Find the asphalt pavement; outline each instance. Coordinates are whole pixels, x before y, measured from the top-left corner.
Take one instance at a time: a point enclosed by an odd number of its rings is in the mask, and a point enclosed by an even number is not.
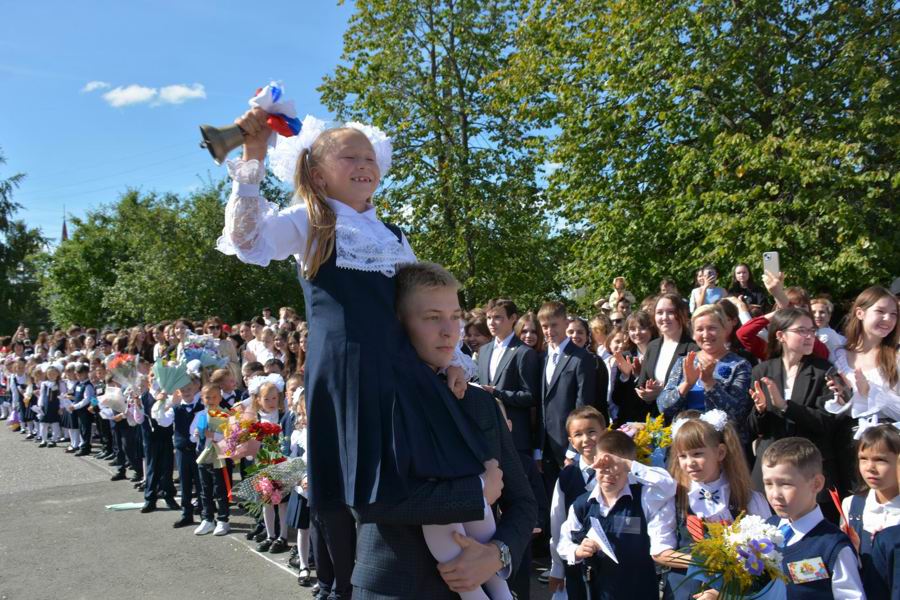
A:
[[[156,512],[142,515],[138,510],[110,511],[106,505],[144,501],[129,481],[110,482],[114,470],[106,461],[64,454],[64,445],[46,449],[7,429],[4,422],[0,427],[0,600],[162,599],[209,597],[312,599],[309,589],[297,586],[295,571],[287,566],[288,554],[258,554],[243,534],[253,526],[252,518],[232,509],[232,533],[226,537],[194,536],[192,527],[173,530],[171,525],[181,514],[167,509],[161,501]],[[548,598],[547,589],[532,578],[532,599]]]

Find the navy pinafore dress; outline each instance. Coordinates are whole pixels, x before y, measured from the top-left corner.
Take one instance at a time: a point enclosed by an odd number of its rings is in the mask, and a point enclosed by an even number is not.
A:
[[[488,453],[474,425],[463,412],[447,386],[417,357],[395,314],[395,279],[381,273],[341,268],[336,265],[336,247],[311,281],[299,275],[304,294],[309,331],[305,383],[308,420],[308,464],[309,498],[311,507],[363,506],[377,502],[397,502],[407,495],[410,480],[451,479],[481,474]],[[400,229],[386,224],[401,244]]]

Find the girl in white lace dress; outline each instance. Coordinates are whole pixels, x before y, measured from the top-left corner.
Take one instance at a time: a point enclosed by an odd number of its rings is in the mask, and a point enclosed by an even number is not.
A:
[[[235,183],[226,208],[225,229],[216,247],[248,263],[261,265],[295,256],[303,289],[309,326],[305,389],[309,424],[308,449],[309,497],[311,508],[396,503],[408,495],[416,481],[456,479],[482,474],[487,453],[480,436],[456,404],[446,384],[417,359],[395,315],[393,278],[398,264],[417,261],[402,231],[378,220],[370,200],[389,164],[389,156],[378,155],[360,125],[324,130],[301,152],[293,171],[297,202],[282,211],[259,196],[269,133],[264,112],[256,108],[236,120],[246,133],[243,159],[228,162],[228,170]],[[479,506],[475,519],[482,513],[480,502],[472,497],[472,507]]]

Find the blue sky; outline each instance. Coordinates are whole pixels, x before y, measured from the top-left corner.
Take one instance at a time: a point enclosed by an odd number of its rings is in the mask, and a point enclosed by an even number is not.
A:
[[[247,108],[246,102],[257,87],[273,79],[283,80],[287,96],[295,101],[301,119],[306,112],[325,118],[332,116],[322,108],[316,88],[339,62],[343,33],[354,6],[330,1],[275,1],[252,3],[199,1],[38,1],[5,3],[0,29],[0,145],[8,163],[0,167],[0,180],[22,171],[27,177],[13,198],[24,207],[16,216],[43,230],[50,239],[59,237],[63,211],[76,216],[115,199],[128,187],[184,194],[208,179],[226,175],[199,146],[199,123],[227,124]],[[84,91],[88,83],[96,82],[94,91]]]

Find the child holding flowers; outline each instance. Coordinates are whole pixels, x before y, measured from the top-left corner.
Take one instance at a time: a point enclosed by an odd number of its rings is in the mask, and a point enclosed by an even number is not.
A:
[[[291,491],[287,506],[287,525],[297,529],[297,553],[298,583],[305,588],[311,584],[309,557],[310,541],[310,514],[307,497],[308,481],[305,476]],[[295,417],[293,427],[288,443],[290,452],[288,457],[305,459],[307,440],[307,422],[305,405],[306,401],[301,388],[297,389],[291,397],[291,409]]]
[[[759,493],[751,490],[750,476],[737,434],[723,411],[713,410],[702,414],[696,411],[686,411],[677,416],[672,426],[672,445],[670,449],[670,472],[678,485],[676,493],[676,535],[678,548],[683,548],[709,536],[708,523],[722,522],[729,523],[743,513],[769,518],[771,511],[764,497]],[[691,560],[690,556],[680,552],[669,552],[659,562],[672,568],[666,578],[665,599],[687,600],[700,590],[701,581],[688,578],[687,567]]]
[[[200,483],[202,520],[200,525],[194,531],[194,535],[205,535],[212,532],[217,536],[225,536],[230,532],[229,517],[229,498],[225,479],[224,462],[216,458],[212,460],[205,460],[198,464],[198,471]],[[190,430],[190,438],[196,445],[198,456],[204,453],[209,444],[213,453],[217,451],[211,444],[222,440],[225,436],[217,429],[217,424],[223,425],[229,414],[219,409],[222,400],[221,389],[216,384],[206,384],[201,391],[201,398],[204,408],[195,414]]]

